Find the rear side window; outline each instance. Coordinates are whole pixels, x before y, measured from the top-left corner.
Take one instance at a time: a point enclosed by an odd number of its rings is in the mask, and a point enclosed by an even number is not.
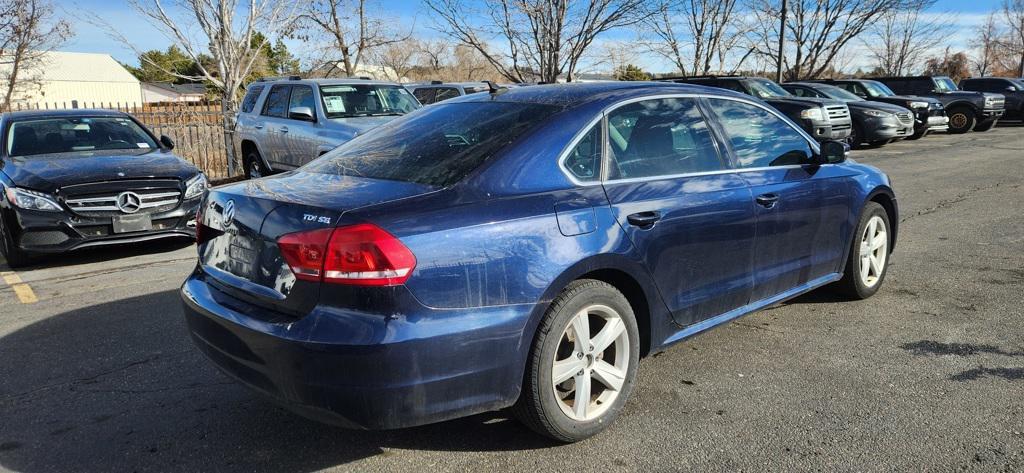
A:
[[[452,98],[460,96],[458,89],[449,87],[445,87],[436,89],[435,103]]]
[[[600,123],[591,127],[591,128],[572,149],[567,156],[564,162],[564,167],[579,180],[586,182],[596,181],[599,179],[601,158],[601,127]]]
[[[251,85],[248,89],[242,101],[241,110],[244,113],[251,113],[253,110],[260,95],[264,89],[264,85]]]
[[[291,86],[285,85],[276,85],[271,88],[264,105],[263,115],[283,118],[287,117],[287,108]]]
[[[737,159],[737,164],[742,168],[752,168],[800,164],[805,163],[812,156],[812,149],[806,139],[800,133],[784,120],[762,108],[742,102],[722,99],[708,99],[712,110],[721,124]]]
[[[426,108],[418,113],[389,122],[349,141],[304,167],[304,171],[418,183],[445,188],[459,181],[483,163],[507,147],[558,111],[559,107],[540,104],[492,102],[440,104]]]
[[[626,105],[611,112],[608,117],[609,147],[611,152],[610,179],[625,179],[717,171],[726,167],[718,153],[706,122],[695,101],[691,99],[669,98],[648,100]]]
[[[418,88],[413,91],[413,94],[420,103],[425,105],[435,103],[435,88]]]

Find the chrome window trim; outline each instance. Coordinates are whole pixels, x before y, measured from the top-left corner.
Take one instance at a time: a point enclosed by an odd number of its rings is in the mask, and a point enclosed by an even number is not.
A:
[[[642,101],[675,98],[712,99],[730,100],[754,106],[773,114],[804,138],[815,153],[820,153],[820,144],[803,130],[780,112],[768,106],[740,97],[712,94],[673,93],[669,94],[659,94],[627,99],[617,102],[606,107],[584,127],[576,133],[560,154],[557,162],[560,170],[566,178],[576,186],[581,187],[618,183],[630,183],[721,174],[755,172],[773,169],[787,169],[800,168],[805,165],[790,165],[748,168],[734,168],[704,172],[619,179],[606,179],[607,174],[606,170],[609,154],[606,118],[610,112],[623,106]],[[566,168],[565,163],[569,154],[588,132],[599,123],[602,127],[602,163],[599,179],[594,181],[581,181]],[[715,144],[720,156],[724,156],[716,138]]]

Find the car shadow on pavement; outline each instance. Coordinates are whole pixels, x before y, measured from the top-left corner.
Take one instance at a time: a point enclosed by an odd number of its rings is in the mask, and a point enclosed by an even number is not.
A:
[[[141,242],[89,248],[64,253],[52,254],[45,254],[34,256],[30,264],[22,268],[15,268],[20,271],[40,269],[94,263],[174,251],[193,245],[195,241],[183,237]],[[9,270],[6,260],[0,254],[0,270]]]
[[[0,337],[0,468],[27,472],[50,471],[234,470],[313,471],[379,455],[395,455],[394,449],[423,449],[443,451],[513,451],[554,446],[498,412],[412,429],[381,432],[350,431],[303,419],[272,405],[222,375],[191,345],[181,313],[177,291],[167,291],[90,306],[49,317]]]

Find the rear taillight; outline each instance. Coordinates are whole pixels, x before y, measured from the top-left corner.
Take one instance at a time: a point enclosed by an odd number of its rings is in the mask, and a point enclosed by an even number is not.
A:
[[[204,218],[203,211],[206,205],[204,201],[198,208],[195,218],[196,244],[200,245],[224,233],[223,231],[217,230],[204,224]]]
[[[415,257],[407,247],[391,234],[372,224],[359,224],[333,229],[321,229],[284,235],[277,240],[282,254],[298,279],[367,286],[389,286],[402,284],[408,279],[416,265]]]

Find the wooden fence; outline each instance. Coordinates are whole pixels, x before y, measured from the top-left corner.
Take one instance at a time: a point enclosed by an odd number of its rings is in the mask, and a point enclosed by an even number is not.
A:
[[[176,154],[190,161],[202,170],[212,179],[220,179],[228,176],[227,156],[224,143],[224,130],[219,102],[207,102],[206,101],[156,104],[88,103],[71,102],[34,104],[30,106],[14,104],[12,110],[109,109],[129,113],[143,123],[157,136],[166,135],[174,141]]]

